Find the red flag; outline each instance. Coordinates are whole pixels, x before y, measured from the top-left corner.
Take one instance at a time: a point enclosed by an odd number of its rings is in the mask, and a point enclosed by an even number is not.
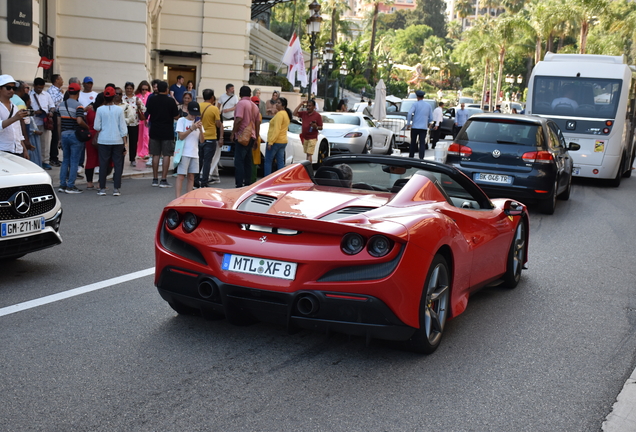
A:
[[[54,60],[53,59],[49,59],[45,57],[41,57],[41,59],[38,65],[38,69],[40,67],[47,70],[51,68],[53,64]]]

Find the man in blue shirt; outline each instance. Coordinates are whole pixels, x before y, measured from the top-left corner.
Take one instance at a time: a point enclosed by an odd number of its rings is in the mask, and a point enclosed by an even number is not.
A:
[[[170,95],[176,100],[178,104],[183,104],[183,95],[186,91],[186,87],[183,85],[185,78],[180,74],[177,78],[177,82],[170,87]]]
[[[412,106],[407,115],[407,129],[411,129],[411,140],[409,150],[409,157],[413,157],[418,146],[419,141],[419,155],[420,159],[424,159],[426,147],[426,137],[429,123],[431,123],[433,119],[432,110],[429,104],[423,101],[425,92],[418,90],[416,94],[418,101]]]
[[[453,139],[455,139],[457,135],[466,122],[469,116],[469,112],[465,109],[465,105],[466,104],[462,103],[459,110],[456,110],[455,118],[455,122],[453,128]]]

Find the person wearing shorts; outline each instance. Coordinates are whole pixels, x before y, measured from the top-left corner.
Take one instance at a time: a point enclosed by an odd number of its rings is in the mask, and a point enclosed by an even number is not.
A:
[[[170,163],[170,158],[174,153],[174,120],[179,119],[179,111],[175,100],[168,95],[168,84],[164,81],[157,83],[158,94],[148,99],[146,113],[150,121],[149,142],[149,151],[153,157],[152,161],[153,177],[152,186],[158,186],[162,188],[168,188],[172,186],[166,181]],[[161,182],[158,179],[158,170],[160,157],[163,157],[163,162]]]
[[[201,120],[201,113],[199,103],[193,101],[188,104],[188,116],[180,118],[177,123],[176,130],[179,139],[184,141],[181,158],[177,167],[177,176],[175,192],[177,198],[181,196],[181,192],[184,179],[187,177],[186,189],[186,193],[193,190],[195,177],[199,172],[199,144],[204,142],[204,131]]]
[[[307,160],[312,164],[312,157],[315,151],[319,131],[323,129],[322,117],[316,110],[316,104],[314,100],[303,101],[297,106],[292,115],[302,118],[302,128],[301,139],[303,143],[303,150],[307,156]],[[306,110],[300,110],[302,106],[306,107]]]

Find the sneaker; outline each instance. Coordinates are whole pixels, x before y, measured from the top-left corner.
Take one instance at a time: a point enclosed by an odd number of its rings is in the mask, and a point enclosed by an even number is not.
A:
[[[58,188],[58,192],[65,192],[66,190],[66,186],[61,186]]]
[[[46,170],[52,170],[52,169],[51,165],[47,164],[42,164],[42,168]]]
[[[61,165],[62,164],[58,161],[52,161],[51,160],[50,165],[57,167],[60,167]]]
[[[152,180],[152,186],[155,187],[159,186],[159,180],[156,178]]]
[[[84,192],[76,187],[71,187],[73,188],[66,188],[65,192],[68,194],[78,194]]]
[[[209,184],[214,184],[221,183],[221,182],[220,178],[215,178],[211,179],[208,183]]]
[[[166,179],[162,179],[159,185],[160,188],[171,188],[172,186],[172,185],[168,183]]]
[[[76,177],[76,178],[81,179],[85,178],[84,177],[84,176],[78,173]]]
[[[97,193],[98,196],[104,196],[106,195],[106,191],[103,189],[99,189],[99,191]]]
[[[120,196],[121,194],[119,190],[120,189],[115,188],[113,191],[113,196]]]

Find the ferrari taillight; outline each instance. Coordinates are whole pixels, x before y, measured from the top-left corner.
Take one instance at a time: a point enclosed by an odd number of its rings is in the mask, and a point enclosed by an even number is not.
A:
[[[527,152],[522,155],[522,161],[529,163],[553,163],[554,158],[551,152],[545,151],[537,151],[535,152]]]
[[[166,225],[167,225],[169,229],[173,230],[178,226],[181,221],[181,218],[179,214],[176,210],[172,209],[170,209],[167,213],[165,219]]]
[[[469,147],[461,145],[457,143],[452,143],[448,148],[448,155],[455,156],[468,157],[472,155],[472,149]]]

